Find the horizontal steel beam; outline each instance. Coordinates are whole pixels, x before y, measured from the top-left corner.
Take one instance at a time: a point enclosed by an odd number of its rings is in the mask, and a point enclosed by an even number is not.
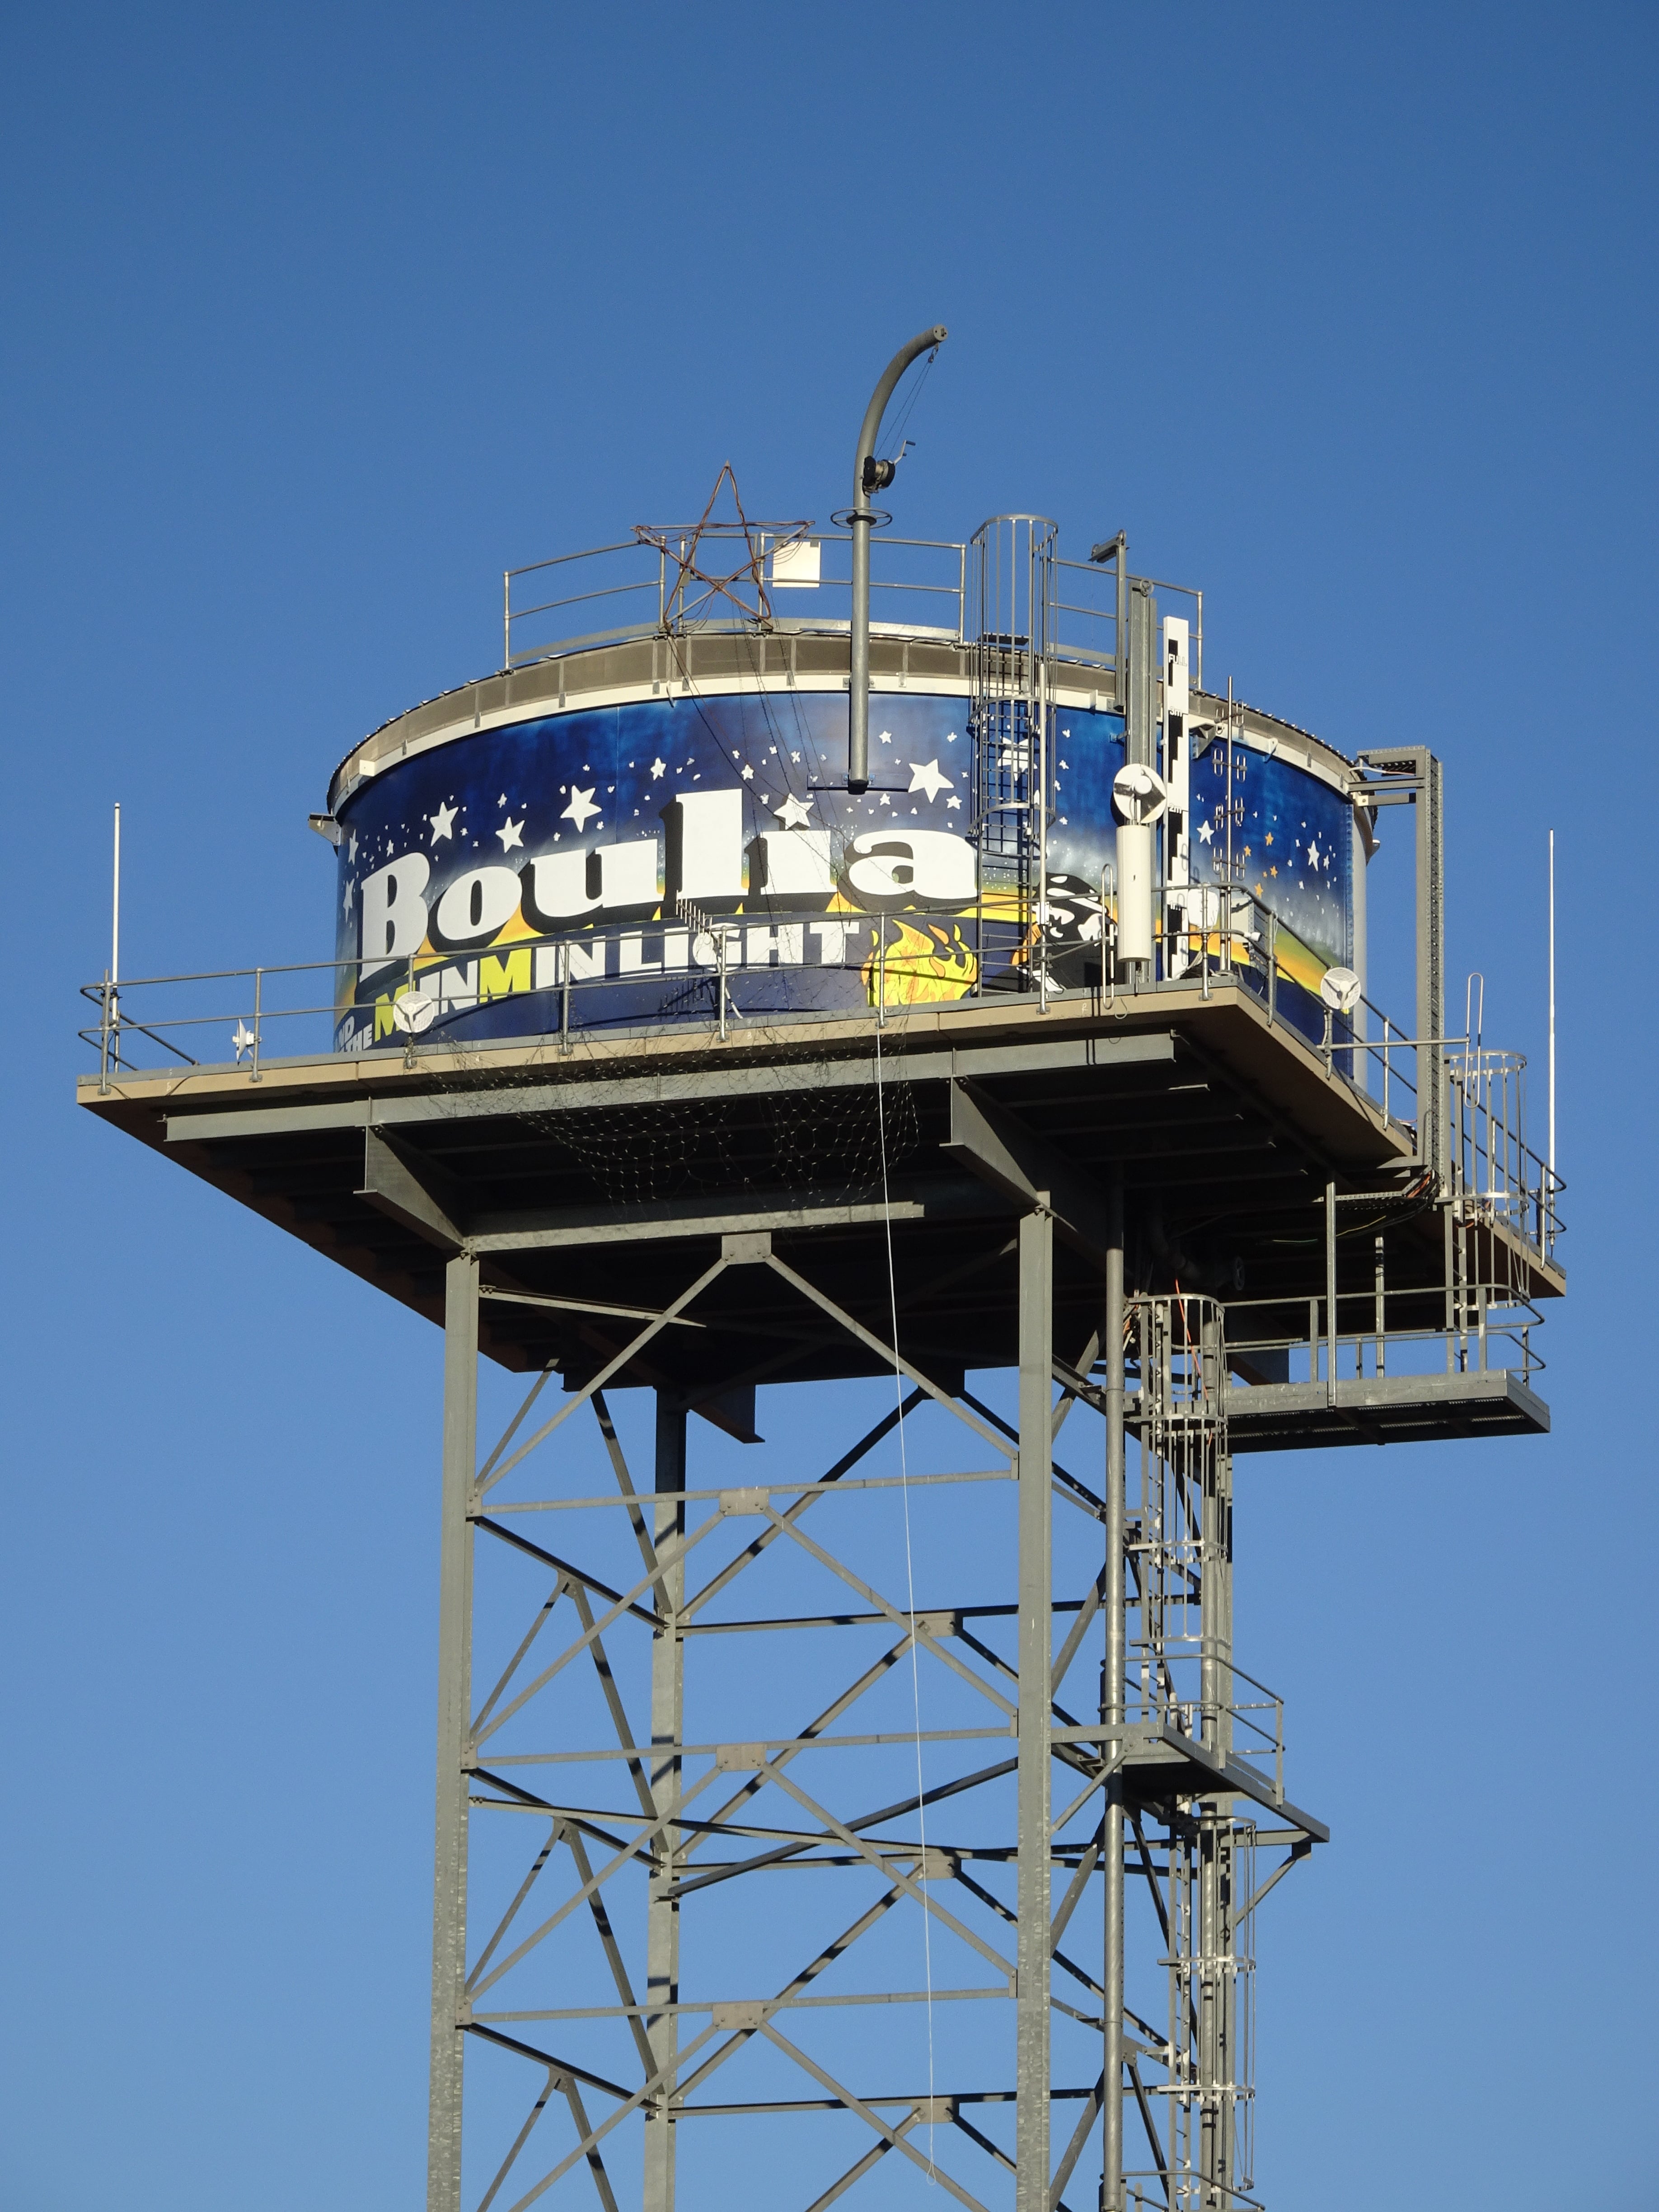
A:
[[[758,1207],[749,1194],[625,1207],[527,1211],[521,1214],[488,1214],[478,1217],[467,1240],[469,1248],[479,1255],[514,1253],[605,1243],[640,1242],[749,1233],[773,1233],[904,1222],[957,1220],[1001,1213],[1006,1208],[982,1183],[964,1178],[895,1188],[890,1203],[847,1203],[805,1194],[789,1204]]]
[[[377,1099],[360,1095],[331,1102],[167,1115],[168,1144],[234,1141],[240,1138],[501,1118],[668,1103],[775,1095],[798,1090],[873,1087],[877,1071],[873,1054],[840,1060],[810,1059],[755,1066],[712,1064],[707,1070],[605,1079],[574,1078],[499,1089],[462,1090],[449,1085],[419,1094]],[[890,1051],[884,1055],[884,1080],[932,1081],[1171,1063],[1176,1054],[1173,1033],[1157,1032],[957,1048]]]

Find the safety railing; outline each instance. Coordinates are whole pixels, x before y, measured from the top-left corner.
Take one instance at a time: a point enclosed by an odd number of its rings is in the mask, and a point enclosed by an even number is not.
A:
[[[680,635],[716,629],[843,625],[851,618],[851,534],[844,530],[723,526],[649,534],[506,571],[503,576],[503,665],[509,668],[571,651],[643,636]],[[877,534],[872,538],[872,626],[960,644],[964,639],[969,560],[966,544]]]
[[[515,993],[558,991],[562,1028],[580,1029],[593,992],[680,976],[658,1008],[640,1004],[635,1020],[740,1017],[733,979],[756,967],[859,967],[867,972],[866,1003],[882,1017],[925,1000],[995,1000],[1030,992],[1046,1002],[1079,996],[1097,999],[1109,1014],[1126,1008],[1131,994],[1114,981],[1113,902],[1109,869],[1094,890],[1000,908],[993,885],[966,915],[791,915],[748,911],[700,917],[694,928],[681,913],[613,927],[530,935],[459,953],[416,952],[400,964],[353,957],[90,983],[82,994],[97,1010],[97,1022],[82,1031],[106,1072],[125,1066],[223,1060],[210,1038],[222,1025],[234,1054],[254,1075],[274,1046],[289,1054],[337,1049],[334,1029],[370,977],[385,974],[375,1043],[395,1046],[404,1035],[461,1031],[480,1008]],[[1202,998],[1229,980],[1249,990],[1272,1019],[1287,1019],[1276,918],[1247,893],[1193,885],[1158,893],[1158,957],[1150,988],[1198,989]],[[1391,1033],[1382,1043],[1335,1045],[1327,1057],[1337,1074],[1367,1058],[1382,1070],[1376,1085],[1392,1115],[1412,1100],[1410,1079],[1397,1063],[1412,1042]],[[435,1006],[395,1011],[395,1000],[428,978],[443,978]],[[1305,1002],[1298,1008],[1304,1042],[1310,1041]]]
[[[1261,1326],[1265,1320],[1280,1321],[1295,1301],[1274,1297],[1228,1299],[1228,1355],[1268,1382],[1322,1383],[1346,1376],[1358,1379],[1437,1372],[1510,1371],[1529,1382],[1547,1367],[1531,1334],[1543,1321],[1535,1305],[1508,1280],[1480,1279],[1480,1271],[1455,1264],[1450,1282],[1391,1286],[1381,1277],[1370,1286],[1305,1301],[1306,1328],[1270,1330]],[[1361,1226],[1376,1228],[1387,1218],[1380,1211],[1376,1222]]]
[[[1284,1699],[1223,1656],[1205,1656],[1196,1645],[1150,1649],[1132,1639],[1125,1674],[1126,1723],[1129,1728],[1169,1729],[1212,1751],[1229,1753],[1272,1776],[1274,1796],[1281,1802],[1284,1796],[1285,1729]],[[1213,1686],[1206,1692],[1206,1674]]]
[[[82,989],[96,1016],[80,1033],[97,1054],[100,1079],[171,1065],[244,1065],[257,1083],[264,1060],[369,1049],[459,1048],[480,1034],[477,1016],[502,998],[540,994],[543,1006],[518,1032],[556,1036],[563,1052],[580,1030],[711,1024],[722,1036],[750,1018],[872,1010],[880,1022],[921,1004],[1003,1005],[1010,994],[1035,994],[1042,1006],[1085,999],[1109,1016],[1126,1012],[1141,994],[1116,983],[1110,870],[1087,892],[1074,884],[1024,910],[997,911],[992,887],[967,915],[673,915],[618,927],[530,936],[463,953],[419,952],[396,964],[351,957],[92,983]],[[1414,1075],[1422,1048],[1367,1002],[1336,1018],[1291,975],[1278,918],[1248,892],[1214,886],[1170,886],[1155,894],[1158,956],[1147,991],[1196,991],[1202,1000],[1229,984],[1248,993],[1267,1017],[1322,1054],[1329,1074],[1365,1097],[1415,1144],[1419,1133]],[[1524,1142],[1522,1062],[1455,1038],[1433,1041],[1445,1085],[1448,1190],[1466,1224],[1501,1224],[1548,1256],[1559,1234],[1559,1180]],[[756,992],[756,969],[856,969],[863,981],[853,1003],[813,1004],[810,988],[793,998],[775,981]]]
[[[1115,669],[1117,663],[1117,574],[1115,566],[1074,562],[1054,556],[1052,563],[1048,632],[1051,651],[1060,659],[1089,662]],[[1158,579],[1139,579],[1159,592],[1172,595],[1190,609],[1193,687],[1201,690],[1203,678],[1203,591]]]
[[[927,915],[708,915],[685,902],[665,917],[611,928],[528,935],[464,952],[420,951],[393,960],[357,957],[102,981],[81,987],[96,1016],[77,1033],[97,1054],[100,1079],[180,1066],[245,1066],[250,1081],[261,1080],[263,1062],[364,1050],[459,1049],[477,1041],[477,1016],[506,1000],[540,999],[540,1020],[528,1013],[507,1042],[542,1034],[567,1053],[585,1030],[709,1024],[722,1036],[754,1020],[775,1021],[797,1009],[763,1000],[783,976],[838,970],[859,976],[858,1007],[884,1021],[920,1003],[981,996],[974,945],[955,929],[929,928]],[[1011,957],[1028,935],[1017,926],[988,926],[981,934],[987,957]],[[821,1020],[827,1010],[804,1000],[798,1011]],[[1025,988],[1023,971],[1013,971],[1012,988]]]

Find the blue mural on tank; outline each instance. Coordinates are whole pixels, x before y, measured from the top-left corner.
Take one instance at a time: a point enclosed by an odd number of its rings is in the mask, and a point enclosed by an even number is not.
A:
[[[974,839],[975,769],[965,699],[924,693],[879,694],[872,702],[871,790],[857,797],[845,791],[846,695],[787,691],[647,700],[549,715],[468,735],[389,764],[358,785],[340,807],[336,952],[342,963],[336,1043],[348,1052],[402,1043],[404,1024],[458,1043],[710,1016],[723,988],[734,1022],[789,1012],[866,1012],[883,990],[890,1006],[945,1001],[1025,985],[1037,927],[1006,871],[981,867]],[[1341,798],[1301,769],[1236,746],[1232,798],[1236,872],[1327,964],[1348,951],[1348,858]],[[1125,756],[1121,718],[1086,708],[1054,718],[1054,793],[1043,933],[1056,981],[1098,980],[1103,872],[1115,850],[1111,782]],[[1227,798],[1203,761],[1193,765],[1192,853],[1198,881],[1217,881]]]

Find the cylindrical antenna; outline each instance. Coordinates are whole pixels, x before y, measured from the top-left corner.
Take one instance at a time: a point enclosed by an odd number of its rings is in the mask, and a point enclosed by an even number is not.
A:
[[[121,807],[118,801],[113,810],[112,928],[112,945],[110,968],[110,980],[112,986],[118,981],[119,968],[121,839]]]
[[[920,355],[936,348],[948,336],[945,325],[936,325],[915,337],[895,355],[873,392],[862,422],[855,459],[854,499],[848,516],[852,534],[852,591],[849,746],[847,785],[850,793],[864,793],[868,786],[869,599],[869,538],[875,516],[869,506],[869,494],[890,483],[895,465],[876,463],[874,451],[885,408],[903,372]]]
[[[1555,927],[1555,834],[1553,829],[1548,832],[1547,957],[1548,1019],[1547,1080],[1547,1164],[1553,1187],[1555,1178],[1556,1158],[1556,946]]]

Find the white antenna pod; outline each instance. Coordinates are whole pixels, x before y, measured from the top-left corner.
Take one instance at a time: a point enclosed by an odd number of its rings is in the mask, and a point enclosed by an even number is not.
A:
[[[1113,784],[1114,805],[1121,817],[1116,833],[1117,936],[1115,957],[1120,963],[1152,960],[1154,942],[1154,826],[1165,811],[1168,793],[1164,781],[1149,765],[1131,763],[1118,771]]]

